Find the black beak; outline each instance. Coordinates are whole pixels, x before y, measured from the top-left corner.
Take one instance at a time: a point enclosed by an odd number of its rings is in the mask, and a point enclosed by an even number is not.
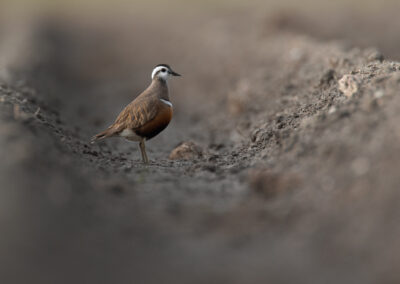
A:
[[[181,76],[181,75],[171,70],[170,69],[169,74],[170,74],[174,76]]]

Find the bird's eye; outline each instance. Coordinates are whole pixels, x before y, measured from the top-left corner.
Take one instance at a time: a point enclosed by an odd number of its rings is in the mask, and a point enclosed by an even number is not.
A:
[[[163,69],[160,71],[165,72],[166,72],[166,69]]]

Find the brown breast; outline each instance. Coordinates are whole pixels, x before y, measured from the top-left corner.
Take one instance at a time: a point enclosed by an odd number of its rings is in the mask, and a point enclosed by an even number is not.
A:
[[[158,134],[167,127],[172,118],[173,112],[172,107],[169,106],[165,104],[160,101],[158,106],[158,111],[154,118],[140,127],[134,130],[134,132],[138,135],[142,137],[144,137],[148,140],[152,138]]]

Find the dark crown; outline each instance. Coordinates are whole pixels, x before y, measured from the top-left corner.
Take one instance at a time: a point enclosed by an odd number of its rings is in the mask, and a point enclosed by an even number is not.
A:
[[[158,67],[162,67],[160,66],[165,67],[167,67],[165,68],[171,69],[169,65],[167,64],[159,64],[155,66],[155,68]]]

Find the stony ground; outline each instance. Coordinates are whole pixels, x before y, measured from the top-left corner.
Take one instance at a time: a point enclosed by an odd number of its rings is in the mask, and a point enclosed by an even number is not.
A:
[[[0,241],[1,277],[5,283],[398,283],[399,244],[400,133],[400,64],[386,57],[375,48],[358,48],[350,41],[328,41],[315,38],[315,31],[306,33],[291,29],[284,17],[266,21],[252,16],[251,11],[209,14],[207,23],[192,14],[181,16],[188,24],[183,26],[176,21],[167,27],[139,17],[111,25],[112,20],[99,25],[97,21],[46,18],[32,26],[16,62],[8,65],[0,86],[0,135],[1,223],[3,231]],[[116,139],[90,145],[90,137],[111,123],[116,114],[149,84],[149,74],[154,64],[166,62],[184,76],[171,82],[171,99],[174,104],[175,117],[168,129],[148,143],[149,165],[142,164],[137,144]],[[183,142],[194,144],[181,158],[170,159],[170,153]],[[247,22],[236,21],[239,14],[248,18]],[[195,36],[188,36],[188,30],[196,30]]]

